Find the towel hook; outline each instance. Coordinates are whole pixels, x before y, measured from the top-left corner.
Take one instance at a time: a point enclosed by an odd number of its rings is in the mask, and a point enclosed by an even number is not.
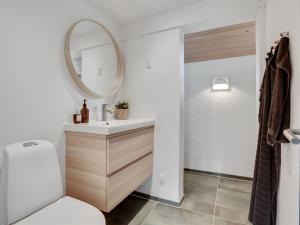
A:
[[[288,31],[286,32],[281,32],[280,35],[282,37],[289,37],[289,32]]]

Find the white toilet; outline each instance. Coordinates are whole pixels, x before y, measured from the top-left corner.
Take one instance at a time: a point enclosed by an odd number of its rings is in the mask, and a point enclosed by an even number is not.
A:
[[[2,203],[2,212],[0,215],[2,220],[2,224],[8,225],[12,224],[19,225],[105,225],[105,219],[103,215],[99,210],[92,206],[79,200],[69,197],[63,197],[63,188],[61,175],[55,147],[51,143],[40,140],[35,141],[25,142],[10,145],[5,148],[1,179],[1,194],[0,198]]]

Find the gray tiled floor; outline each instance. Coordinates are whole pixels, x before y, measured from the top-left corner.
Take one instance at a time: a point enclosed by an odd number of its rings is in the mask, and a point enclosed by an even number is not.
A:
[[[218,182],[218,177],[210,176],[204,176],[196,174],[185,173],[185,177],[184,181],[185,181],[184,189],[185,195],[185,199],[182,204],[182,207],[194,211],[199,212],[206,213],[210,215],[214,215],[214,213],[216,198]]]
[[[158,204],[154,211],[151,214],[146,220],[143,224],[144,225],[207,225],[212,224],[213,220],[213,216],[207,214],[201,213],[194,213],[190,211],[183,208],[179,209],[170,207],[162,204]]]
[[[249,181],[238,180],[214,176],[210,176],[192,173],[185,173],[185,198],[181,208],[176,208],[153,201],[140,198],[134,196],[130,196],[126,199],[110,213],[106,215],[107,225],[248,225],[247,217],[250,201],[251,187],[252,183]]]

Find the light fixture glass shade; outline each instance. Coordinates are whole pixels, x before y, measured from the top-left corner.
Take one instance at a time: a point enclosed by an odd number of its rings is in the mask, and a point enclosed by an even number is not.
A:
[[[229,79],[225,77],[221,77],[213,79],[212,84],[212,91],[228,91],[230,90],[230,86]]]

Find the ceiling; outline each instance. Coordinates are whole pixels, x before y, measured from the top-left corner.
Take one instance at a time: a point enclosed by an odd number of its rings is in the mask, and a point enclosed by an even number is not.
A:
[[[202,1],[203,0],[89,0],[94,6],[98,7],[114,18],[121,24],[127,23],[136,20],[147,17],[153,16],[160,13],[175,9],[176,8],[182,7],[189,4]]]

